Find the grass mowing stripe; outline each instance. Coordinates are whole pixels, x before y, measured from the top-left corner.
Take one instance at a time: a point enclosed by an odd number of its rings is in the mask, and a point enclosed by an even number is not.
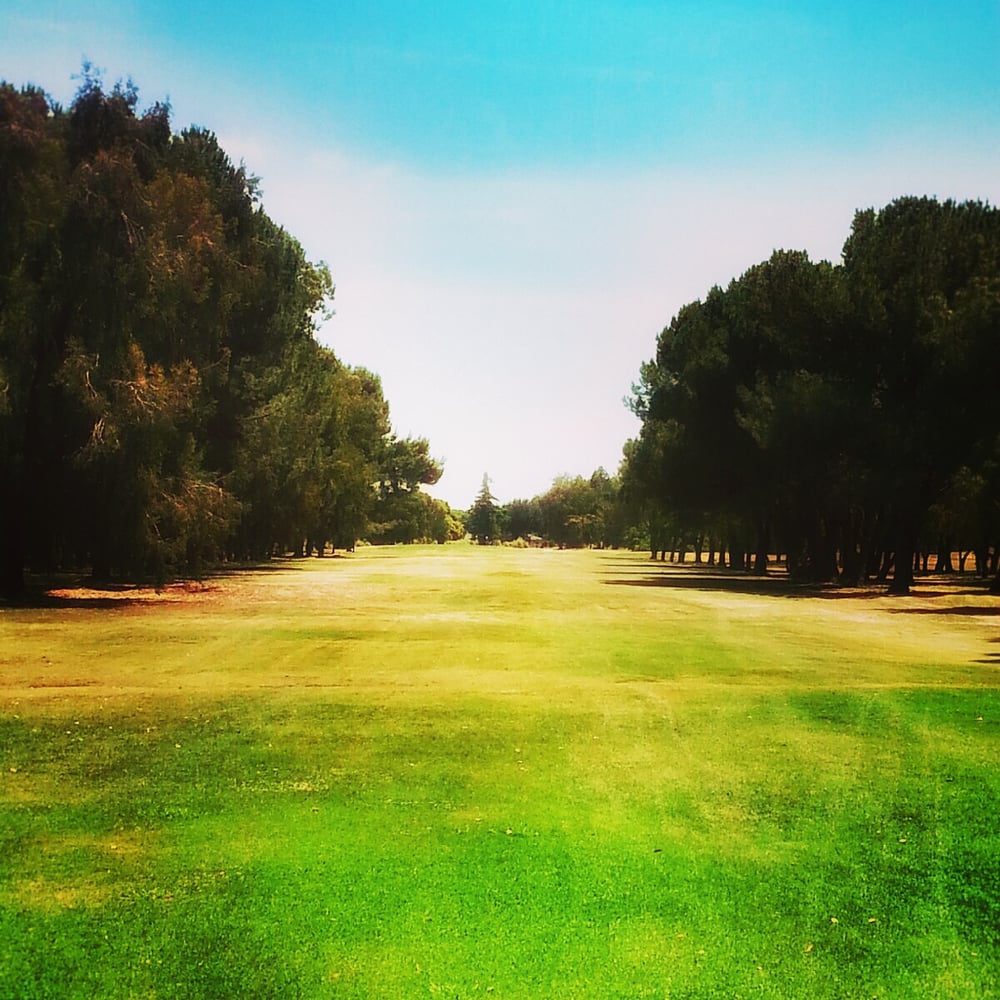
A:
[[[132,605],[127,612],[53,610],[0,612],[4,713],[0,721],[0,997],[389,997],[430,995],[528,997],[989,997],[998,992],[998,698],[988,622],[945,613],[961,596],[927,599],[935,615],[906,616],[907,605],[869,597],[830,602],[668,587],[670,573],[627,554],[518,552],[452,547],[361,551],[356,557],[223,580],[190,600]],[[626,585],[660,573],[656,587]]]

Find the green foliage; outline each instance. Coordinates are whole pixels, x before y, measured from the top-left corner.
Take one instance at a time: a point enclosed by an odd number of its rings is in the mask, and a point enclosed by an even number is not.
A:
[[[292,551],[302,555],[307,547],[322,553],[327,542],[349,549],[364,532],[374,499],[372,487],[389,420],[378,379],[368,372],[344,367],[330,351],[307,341],[291,348],[284,365],[270,370],[258,390],[262,401],[248,417],[243,441],[237,451],[232,480],[247,509],[238,535],[245,558],[262,558],[276,552]]]
[[[228,557],[256,558],[290,550],[352,545],[366,530],[376,496],[372,487],[390,466],[394,490],[436,481],[441,469],[427,456],[427,443],[392,439],[379,379],[364,370],[347,368],[315,341],[316,318],[327,315],[334,285],[326,265],[309,263],[297,241],[268,218],[260,205],[257,180],[233,164],[212,133],[193,128],[174,136],[165,104],[139,111],[137,88],[130,81],[108,90],[87,65],[69,111],[52,106],[39,90],[0,84],[0,215],[5,221],[0,255],[0,496],[0,594],[15,595],[23,588],[23,570],[91,567],[96,577],[167,579]]]
[[[433,485],[439,480],[443,470],[441,463],[431,457],[427,439],[400,439],[392,435],[384,439],[379,453],[377,494],[366,539],[377,544],[410,543],[421,541],[445,542],[454,537],[456,529],[451,519],[450,508],[420,491],[421,485]]]
[[[530,500],[515,500],[497,511],[503,538],[508,541],[536,539],[560,547],[598,547],[623,545],[627,528],[627,514],[620,497],[618,480],[600,467],[590,478],[559,476],[547,492]]]
[[[466,529],[462,519],[457,512],[453,511],[446,502],[429,497],[430,502],[429,508],[427,540],[442,544],[449,541],[461,540],[466,535]]]
[[[469,534],[481,545],[489,545],[498,540],[499,532],[499,519],[496,501],[490,490],[490,482],[488,476],[484,474],[481,489],[466,519],[466,528]]]
[[[895,563],[894,589],[907,591],[917,542],[934,506],[940,524],[942,500],[956,479],[987,464],[1000,429],[991,389],[1000,375],[996,337],[1000,326],[1000,212],[984,205],[903,198],[881,210],[857,213],[841,267],[812,263],[804,253],[778,252],[722,289],[681,309],[658,339],[656,358],[642,367],[631,405],[644,422],[640,437],[629,449],[623,480],[635,513],[648,522],[654,540],[657,521],[672,520],[679,535],[709,534],[733,555],[754,552],[757,569],[765,568],[768,552],[787,551],[792,569],[802,577],[857,582]],[[984,529],[967,523],[963,537],[948,540],[966,548],[984,544]],[[992,528],[987,545],[1000,552],[1000,539]]]
[[[540,537],[543,531],[542,514],[537,498],[530,500],[518,499],[504,505],[499,513],[502,536],[506,541],[526,540],[533,536]]]

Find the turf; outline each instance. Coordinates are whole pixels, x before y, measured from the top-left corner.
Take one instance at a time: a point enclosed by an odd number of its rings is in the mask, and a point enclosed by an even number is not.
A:
[[[923,585],[910,600],[864,593],[793,595],[778,581],[757,586],[650,563],[636,554],[455,547],[366,549],[352,556],[218,578],[202,589],[98,594],[70,589],[44,607],[0,611],[0,998],[420,997],[783,997],[987,998],[1000,992],[1000,702],[995,628],[1000,602],[960,588]]]

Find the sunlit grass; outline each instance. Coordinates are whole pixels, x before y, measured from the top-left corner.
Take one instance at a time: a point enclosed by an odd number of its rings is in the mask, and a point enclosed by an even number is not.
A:
[[[908,603],[873,597],[828,600],[645,585],[668,571],[629,554],[483,550],[462,548],[368,550],[346,559],[221,580],[203,594],[115,608],[49,608],[1,613],[0,834],[0,997],[789,997],[990,997],[1000,988],[1000,841],[996,832],[1000,711],[987,597],[976,615],[936,613],[969,598],[936,594]]]

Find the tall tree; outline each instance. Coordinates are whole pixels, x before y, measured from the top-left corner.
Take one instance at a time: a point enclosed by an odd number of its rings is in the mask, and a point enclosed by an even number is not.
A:
[[[983,436],[992,441],[996,426],[994,397],[1000,363],[1000,211],[979,203],[938,202],[927,198],[901,198],[880,211],[858,212],[844,250],[844,265],[856,321],[863,335],[868,361],[866,372],[879,447],[879,486],[893,525],[890,545],[896,555],[892,592],[907,593],[912,581],[913,563],[922,521],[931,506],[961,465],[970,460]]]
[[[443,470],[442,464],[431,457],[428,440],[421,438],[400,438],[390,434],[384,439],[379,459],[377,492],[372,514],[372,524],[369,534],[370,541],[387,543],[408,543],[433,537],[435,532],[432,523],[436,513],[434,506],[419,488],[424,485],[433,485],[439,480]]]
[[[327,315],[334,285],[326,265],[309,262],[300,244],[264,213],[255,178],[233,164],[212,133],[196,128],[172,135],[168,107],[160,102],[141,112],[132,82],[106,87],[87,66],[69,111],[51,105],[41,91],[0,85],[0,215],[5,225],[0,254],[0,591],[9,596],[23,590],[25,568],[90,567],[96,576],[165,577],[196,570],[212,559],[353,543],[367,527],[380,480],[406,496],[441,475],[424,440],[395,441],[377,377],[348,367],[316,342],[317,319]]]
[[[982,205],[906,197],[880,210],[857,213],[841,267],[811,263],[804,253],[779,252],[704,299],[682,308],[658,339],[656,359],[643,366],[632,404],[644,425],[628,456],[625,480],[628,494],[654,508],[657,503],[680,525],[721,523],[740,547],[754,546],[756,568],[765,569],[768,549],[777,545],[789,553],[791,569],[813,579],[864,580],[881,552],[882,573],[893,564],[892,590],[904,594],[910,587],[917,542],[931,512],[939,524],[946,524],[944,505],[961,469],[974,470],[991,453],[999,429],[992,395],[1000,370],[1000,212]]]
[[[481,545],[489,545],[498,539],[498,512],[496,500],[490,489],[490,481],[488,475],[484,474],[481,488],[473,505],[470,509],[466,523],[466,527],[470,535]]]
[[[50,106],[43,92],[32,86],[19,91],[4,83],[0,84],[0,218],[3,224],[3,238],[0,242],[0,496],[0,595],[17,595],[23,592],[27,544],[36,527],[34,479],[52,460],[39,454],[40,444],[53,420],[50,385],[59,364],[60,349],[52,323],[53,293],[58,287],[59,253],[51,234],[60,230],[66,209],[65,191],[69,169],[65,139],[65,115]]]

